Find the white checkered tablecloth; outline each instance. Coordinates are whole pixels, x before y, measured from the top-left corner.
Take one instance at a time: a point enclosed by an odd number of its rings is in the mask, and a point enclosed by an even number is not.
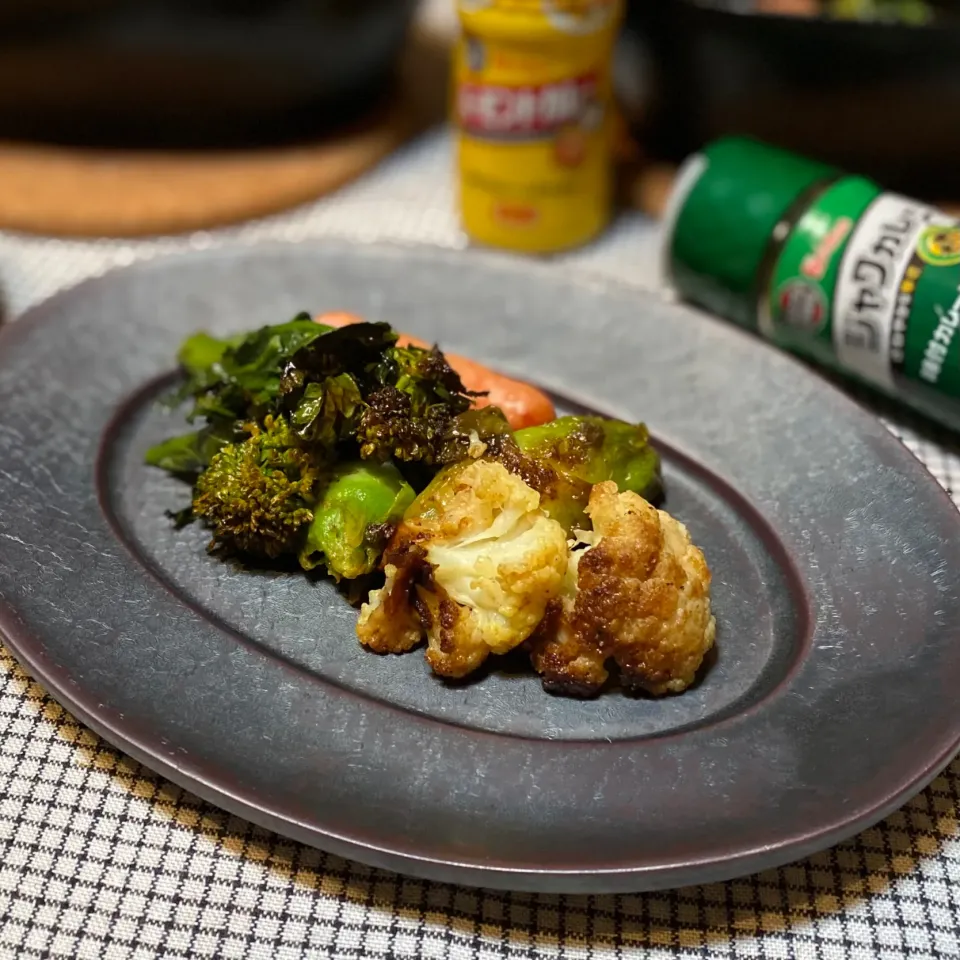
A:
[[[364,868],[284,840],[213,808],[121,755],[73,720],[0,649],[0,960],[17,957],[150,958],[452,957],[497,960],[508,958],[698,957],[703,958],[960,958],[960,761],[903,809],[854,840],[790,867],[727,883],[644,896],[552,897],[474,891],[410,880]],[[408,147],[364,180],[315,205],[235,229],[158,241],[81,243],[0,234],[0,290],[13,317],[54,291],[108,267],[191,247],[332,235],[465,246],[454,217],[449,141],[438,133]],[[627,216],[602,241],[556,266],[598,271],[645,288],[652,283],[656,228],[638,216]],[[919,433],[888,413],[886,421],[950,492],[960,479],[960,458],[946,437]]]

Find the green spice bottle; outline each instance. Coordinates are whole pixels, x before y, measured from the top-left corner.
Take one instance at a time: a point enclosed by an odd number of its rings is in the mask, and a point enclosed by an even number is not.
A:
[[[713,143],[687,161],[679,173],[665,216],[663,235],[663,277],[681,298],[757,332],[779,346],[870,385],[956,430],[960,425],[960,221],[925,203],[884,191],[877,183],[751,140],[730,137]]]

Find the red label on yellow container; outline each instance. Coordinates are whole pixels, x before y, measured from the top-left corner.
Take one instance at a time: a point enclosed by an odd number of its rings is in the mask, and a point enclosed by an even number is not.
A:
[[[491,139],[513,138],[528,139],[553,136],[566,125],[576,126],[590,109],[596,107],[598,85],[596,75],[588,75],[558,82],[526,87],[516,87],[463,83],[458,90],[458,113],[461,130],[473,137]]]
[[[454,119],[459,133],[458,154],[461,212],[465,230],[476,240],[499,247],[545,253],[575,246],[597,234],[608,222],[612,198],[612,147],[613,125],[611,77],[612,51],[622,7],[617,0],[460,0],[462,31],[455,62]]]

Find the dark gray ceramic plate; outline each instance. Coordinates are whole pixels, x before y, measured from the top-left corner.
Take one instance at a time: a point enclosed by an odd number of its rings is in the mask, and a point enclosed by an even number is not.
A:
[[[543,891],[638,890],[719,879],[787,862],[845,838],[901,805],[953,758],[960,738],[960,543],[958,515],[944,493],[882,426],[797,364],[728,327],[633,292],[490,256],[326,243],[220,252],[140,265],[79,286],[43,304],[0,336],[0,629],[19,658],[69,709],[121,749],[215,803],[292,837],[387,868],[449,881]],[[354,613],[329,584],[294,575],[234,571],[206,556],[202,531],[173,532],[163,512],[182,503],[185,490],[140,464],[146,447],[182,424],[154,407],[181,337],[201,327],[222,333],[286,319],[300,309],[351,308],[555,390],[563,405],[648,421],[664,455],[669,509],[687,523],[712,565],[719,632],[717,655],[696,688],[670,701],[630,699],[614,691],[591,703],[551,698],[528,672],[496,669],[465,687],[444,687],[416,655],[385,659],[363,652],[353,635]]]

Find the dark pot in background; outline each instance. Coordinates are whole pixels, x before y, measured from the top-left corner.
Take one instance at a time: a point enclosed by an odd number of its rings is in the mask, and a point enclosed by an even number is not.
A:
[[[634,128],[649,153],[663,160],[678,161],[707,141],[726,134],[748,134],[873,177],[890,188],[937,201],[960,201],[960,91],[960,33],[955,14],[945,13],[939,26],[916,27],[737,14],[700,8],[685,0],[633,0],[628,8],[628,37],[642,42],[648,64],[647,101],[633,117]]]
[[[0,0],[0,139],[25,139],[61,143],[158,147],[236,146],[269,143],[331,129],[357,118],[378,100],[389,85],[417,0]]]

